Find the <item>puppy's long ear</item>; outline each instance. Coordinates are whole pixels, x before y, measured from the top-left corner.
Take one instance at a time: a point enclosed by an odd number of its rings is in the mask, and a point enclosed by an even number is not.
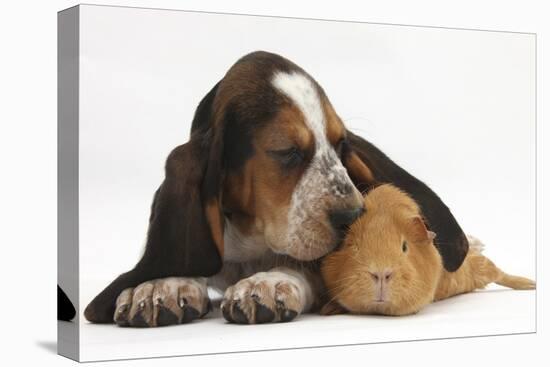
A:
[[[377,184],[372,172],[368,166],[363,162],[355,152],[351,151],[344,159],[344,164],[352,181],[358,189],[362,192]]]
[[[346,163],[345,156],[343,160],[353,181],[361,191],[365,191],[363,182],[367,182],[367,190],[369,177],[373,178],[375,183],[391,183],[410,195],[419,205],[430,229],[437,233],[434,243],[442,257],[445,269],[451,272],[456,271],[464,260],[468,251],[468,240],[450,210],[440,198],[425,184],[400,167],[374,145],[359,136],[354,134],[348,130],[347,133],[350,149],[356,156],[348,154],[351,158]],[[358,157],[361,162],[370,170],[371,175],[365,174],[366,170],[359,165],[354,157]]]
[[[167,159],[165,169],[165,179],[155,194],[151,211],[146,247],[143,256],[134,269],[121,275],[100,293],[87,307],[84,314],[89,321],[99,323],[112,323],[116,298],[125,289],[153,279],[171,276],[211,276],[221,270],[223,253],[223,219],[221,211],[220,197],[223,174],[222,156],[223,152],[223,125],[213,120],[212,106],[217,88],[217,84],[204,98],[198,106],[193,122],[190,141],[172,150]]]
[[[349,139],[342,153],[342,160],[352,181],[359,191],[363,193],[377,184],[376,179],[373,173],[365,161],[364,162],[355,150],[353,145],[355,136],[348,132]]]

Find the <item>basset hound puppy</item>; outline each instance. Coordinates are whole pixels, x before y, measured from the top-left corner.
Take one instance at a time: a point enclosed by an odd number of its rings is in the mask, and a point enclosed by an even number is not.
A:
[[[223,316],[230,322],[247,324],[290,321],[300,314],[317,310],[326,292],[319,273],[319,259],[337,247],[347,226],[363,212],[362,190],[374,182],[390,182],[407,192],[418,202],[438,237],[438,247],[447,270],[454,271],[460,266],[468,249],[466,237],[449,210],[433,191],[398,166],[374,146],[346,129],[320,85],[300,67],[278,55],[266,52],[253,52],[237,61],[199,104],[192,122],[190,141],[172,150],[166,161],[164,180],[154,195],[145,250],[141,259],[133,269],[121,275],[92,300],[83,313],[88,321],[96,323],[116,323],[121,326],[150,327],[190,322],[207,314],[212,309],[206,287],[214,287],[225,293],[221,305]]]

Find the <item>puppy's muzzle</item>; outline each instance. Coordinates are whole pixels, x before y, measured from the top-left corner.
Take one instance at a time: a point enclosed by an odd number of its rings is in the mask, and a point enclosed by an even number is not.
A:
[[[344,231],[360,216],[366,211],[363,206],[355,208],[351,209],[336,210],[329,212],[329,219],[332,226],[336,232],[340,232]]]

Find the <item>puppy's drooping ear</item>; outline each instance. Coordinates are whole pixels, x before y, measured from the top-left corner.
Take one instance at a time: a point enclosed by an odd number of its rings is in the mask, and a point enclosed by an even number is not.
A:
[[[360,192],[364,193],[374,187],[377,183],[373,173],[367,165],[359,156],[356,151],[354,151],[351,145],[348,145],[343,153],[342,160],[345,167],[352,181],[357,188]]]
[[[355,152],[351,151],[347,155],[344,160],[344,164],[352,181],[361,192],[363,192],[376,184],[374,177],[371,171],[367,165],[363,162]]]
[[[223,172],[222,156],[223,152],[223,124],[213,121],[212,107],[217,88],[217,84],[203,99],[197,108],[193,122],[190,140],[172,151],[167,159],[165,169],[165,179],[155,194],[151,210],[145,251],[140,261],[132,270],[119,276],[95,298],[87,307],[84,314],[89,321],[100,323],[112,323],[116,298],[125,289],[153,279],[171,276],[211,276],[221,270],[223,253],[223,219],[220,200]]]
[[[381,183],[391,183],[410,195],[419,205],[423,215],[426,219],[430,229],[437,233],[434,243],[442,257],[445,269],[450,272],[456,271],[464,260],[468,251],[468,242],[464,233],[448,207],[428,186],[399,166],[375,146],[361,137],[354,134],[348,130],[347,135],[350,149],[369,170],[368,172],[358,163],[353,154],[347,154],[343,160],[348,172],[354,183],[360,191],[364,192],[371,187],[368,179],[373,178],[374,185]]]

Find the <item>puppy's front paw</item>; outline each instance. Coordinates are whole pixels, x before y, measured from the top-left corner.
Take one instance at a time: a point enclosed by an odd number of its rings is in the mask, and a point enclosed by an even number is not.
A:
[[[221,306],[223,316],[227,321],[242,324],[247,324],[277,322],[289,322],[305,310],[307,302],[307,284],[304,284],[305,280],[298,276],[294,276],[284,272],[272,271],[258,273],[237,283],[226,290]]]
[[[129,288],[123,291],[117,299],[114,320],[119,326],[148,327],[163,326],[190,322],[207,314],[211,307],[207,292],[206,280],[202,278],[187,278],[171,277],[145,282],[134,288]]]

